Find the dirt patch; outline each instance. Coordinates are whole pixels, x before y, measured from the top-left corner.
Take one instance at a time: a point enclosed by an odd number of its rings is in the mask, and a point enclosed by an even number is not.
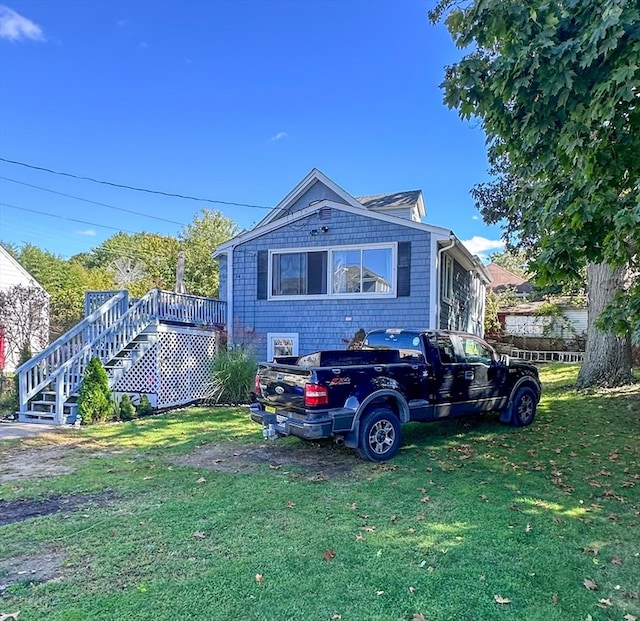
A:
[[[278,443],[254,444],[214,444],[201,446],[191,453],[175,459],[174,463],[182,465],[224,472],[243,473],[254,473],[266,469],[283,474],[318,481],[347,476],[364,464],[351,449],[335,446],[329,442],[302,442],[284,445]]]
[[[0,593],[12,584],[25,581],[34,582],[59,581],[62,580],[62,576],[61,569],[65,556],[61,551],[53,550],[45,550],[35,555],[16,557],[0,560]]]
[[[25,479],[54,476],[58,476],[71,473],[75,470],[71,467],[60,462],[69,452],[69,446],[63,445],[41,447],[23,447],[16,450],[4,452],[0,455],[0,484]]]
[[[7,524],[62,511],[69,512],[95,504],[101,505],[107,503],[116,495],[111,491],[107,490],[96,494],[63,495],[37,499],[30,499],[20,498],[12,500],[0,500],[0,526]]]

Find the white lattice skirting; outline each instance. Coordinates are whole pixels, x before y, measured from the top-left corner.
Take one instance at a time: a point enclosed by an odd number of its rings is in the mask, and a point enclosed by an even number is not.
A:
[[[127,393],[133,396],[138,395],[147,395],[152,405],[158,408],[168,408],[187,404],[206,397],[206,387],[210,379],[210,369],[217,349],[217,332],[161,324],[157,331],[157,341],[115,385],[114,390],[119,393]]]

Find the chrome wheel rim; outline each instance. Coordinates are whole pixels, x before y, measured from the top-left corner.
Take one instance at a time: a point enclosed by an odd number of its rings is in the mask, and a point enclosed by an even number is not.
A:
[[[518,415],[522,421],[526,421],[533,416],[534,410],[534,401],[530,394],[526,394],[522,396],[519,402],[518,409]]]
[[[384,454],[390,450],[394,443],[396,438],[395,429],[389,420],[379,420],[371,428],[369,432],[368,439],[369,445],[371,449],[375,454],[380,455]]]

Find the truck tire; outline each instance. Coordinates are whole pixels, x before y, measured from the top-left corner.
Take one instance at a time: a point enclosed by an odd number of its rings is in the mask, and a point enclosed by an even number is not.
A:
[[[396,456],[402,441],[402,431],[400,421],[393,411],[387,408],[376,408],[363,416],[360,422],[357,453],[363,459],[376,462],[386,461]]]
[[[515,427],[522,427],[530,425],[534,420],[536,412],[537,398],[533,389],[527,386],[523,386],[517,390],[513,399],[512,414],[510,424]]]

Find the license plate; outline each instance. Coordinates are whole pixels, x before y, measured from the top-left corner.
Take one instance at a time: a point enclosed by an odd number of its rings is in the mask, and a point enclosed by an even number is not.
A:
[[[269,405],[265,406],[265,411],[268,413],[274,414],[276,412],[276,408],[272,406],[267,406]]]
[[[288,420],[286,416],[278,415],[276,415],[276,422],[279,424],[283,424]]]

